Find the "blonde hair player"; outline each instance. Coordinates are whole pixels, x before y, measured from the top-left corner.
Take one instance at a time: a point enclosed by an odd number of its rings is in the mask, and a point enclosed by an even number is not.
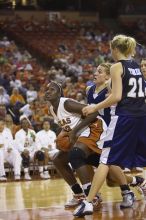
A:
[[[105,180],[108,173],[109,169],[112,165],[125,167],[130,166],[135,166],[134,162],[136,161],[136,158],[141,158],[141,162],[140,166],[144,167],[146,163],[146,141],[145,137],[146,125],[146,112],[145,93],[145,89],[144,80],[139,66],[133,58],[135,54],[136,42],[134,38],[128,36],[122,35],[118,35],[113,38],[110,44],[112,56],[116,63],[111,66],[110,72],[112,81],[112,85],[111,94],[103,101],[95,105],[86,106],[83,110],[83,114],[86,115],[100,110],[111,106],[114,104],[116,104],[115,112],[108,127],[107,134],[100,160],[100,164],[94,176],[91,188],[88,196],[87,201],[83,201],[79,207],[74,211],[74,216],[78,217],[83,216],[87,214],[92,214],[93,210],[92,201],[95,195],[99,190],[103,184]],[[122,195],[123,197],[123,201],[121,204],[121,208],[125,208],[125,201],[129,203],[129,207],[132,207],[134,202],[134,195],[130,190],[127,184],[126,178],[123,176],[125,184],[124,185],[125,189]],[[141,188],[146,195],[146,185],[142,185]]]

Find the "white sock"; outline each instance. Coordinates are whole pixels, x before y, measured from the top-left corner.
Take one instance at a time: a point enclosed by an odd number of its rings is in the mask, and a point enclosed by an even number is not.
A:
[[[82,186],[83,190],[86,190],[88,187],[89,186],[91,185],[91,181],[90,183],[83,184]]]
[[[46,171],[48,170],[48,166],[46,164],[44,167],[45,172]]]
[[[136,178],[134,176],[131,184],[136,184],[137,182],[136,183]]]
[[[39,166],[39,172],[42,173],[43,171],[43,166]]]
[[[24,173],[28,173],[28,168],[24,168]]]

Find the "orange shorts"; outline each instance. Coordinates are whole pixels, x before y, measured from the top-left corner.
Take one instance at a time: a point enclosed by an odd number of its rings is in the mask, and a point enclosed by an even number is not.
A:
[[[88,126],[80,135],[77,140],[77,142],[79,142],[83,143],[89,148],[95,152],[99,154],[101,154],[102,149],[104,141],[104,139],[106,135],[107,126],[106,125],[102,118],[99,116],[98,116],[95,121]]]

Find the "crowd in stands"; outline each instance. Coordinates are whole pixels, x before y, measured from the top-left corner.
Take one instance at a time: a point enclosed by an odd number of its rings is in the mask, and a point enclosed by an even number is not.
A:
[[[145,49],[146,41],[145,35],[146,31],[146,20],[145,18],[141,18],[139,19],[127,21],[127,20],[120,21],[120,24],[123,29],[124,29],[127,34],[132,35],[137,39],[138,39],[138,43],[142,45],[138,45],[138,50],[137,59],[140,59],[140,57],[145,57],[146,55],[146,47]]]
[[[49,178],[49,173],[47,173],[47,164],[52,155],[47,152],[56,150],[55,141],[56,135],[59,129],[49,114],[47,104],[44,98],[45,86],[52,80],[61,83],[66,97],[74,98],[82,103],[86,103],[86,87],[93,84],[93,73],[97,65],[106,61],[111,61],[111,57],[109,47],[109,41],[113,35],[113,31],[108,30],[100,24],[87,22],[68,21],[65,19],[61,19],[52,21],[46,20],[41,23],[37,21],[32,17],[30,21],[25,21],[21,18],[17,16],[11,20],[7,19],[1,23],[2,30],[10,36],[10,39],[6,36],[1,37],[0,44],[0,118],[4,118],[5,127],[0,131],[0,135],[5,128],[10,129],[11,135],[14,142],[14,146],[21,156],[21,160],[19,160],[19,166],[23,166],[25,174],[25,179],[32,179],[29,175],[29,164],[32,159],[38,159],[40,175],[43,178]],[[45,134],[45,130],[47,126],[48,131],[54,132],[52,142],[43,143],[40,147],[41,140],[37,140]],[[138,51],[139,56],[143,55],[146,51],[139,46]],[[0,175],[0,180],[7,180],[3,171]],[[26,145],[31,145],[32,151],[30,152],[25,150]],[[19,179],[21,173],[16,171],[15,180]],[[0,142],[0,153],[5,144]],[[22,47],[16,45],[14,38]],[[6,156],[3,161],[9,161]],[[42,160],[46,162],[42,166]],[[10,161],[14,167],[13,161]],[[35,56],[41,60],[34,58]],[[44,66],[45,63],[49,64]],[[38,134],[42,131],[41,135]]]

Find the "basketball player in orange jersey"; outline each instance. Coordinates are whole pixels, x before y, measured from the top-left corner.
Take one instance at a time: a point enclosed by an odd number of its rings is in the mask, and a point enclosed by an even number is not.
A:
[[[62,90],[59,84],[55,83],[54,81],[47,85],[46,98],[51,104],[50,110],[54,118],[63,129],[74,134],[76,134],[80,131],[76,129],[78,124],[82,124],[82,128],[85,127],[85,129],[81,131],[77,139],[74,135],[75,145],[67,152],[59,151],[59,152],[54,159],[54,163],[56,167],[65,180],[70,186],[75,195],[75,197],[65,207],[71,207],[76,205],[81,201],[77,198],[83,197],[83,192],[80,186],[77,182],[71,169],[69,165],[69,161],[71,163],[72,167],[77,173],[82,184],[83,189],[86,196],[88,195],[90,188],[93,175],[93,171],[90,166],[99,166],[99,161],[101,150],[98,146],[102,147],[104,136],[105,136],[106,126],[104,122],[99,115],[97,117],[97,113],[91,114],[86,117],[82,120],[82,110],[85,105],[77,102],[75,100],[62,97]],[[117,182],[117,170],[113,167],[111,167],[108,176],[111,182]],[[98,194],[94,201],[98,201],[99,199]],[[132,178],[128,181],[132,183]],[[121,185],[121,183],[118,184]]]
[[[98,146],[98,142],[103,142],[103,140],[107,126],[106,125],[102,118],[96,114],[91,115],[83,119],[85,129],[81,133],[78,138],[73,148],[68,152],[59,151],[59,152],[54,159],[54,163],[56,167],[65,180],[70,186],[74,194],[74,198],[66,204],[66,207],[71,207],[79,204],[80,198],[83,198],[83,191],[87,197],[90,188],[93,175],[93,170],[92,166],[98,167],[101,150]],[[75,100],[62,97],[62,89],[59,84],[52,82],[47,86],[46,96],[46,100],[50,102],[53,108],[53,113],[51,107],[50,110],[56,121],[65,131],[69,132],[73,129],[75,129],[75,126],[82,121],[82,110],[86,105],[78,103]],[[81,187],[77,182],[73,172],[69,165],[69,161],[71,164],[73,169],[76,170],[78,176],[82,184],[83,189]],[[89,127],[85,126],[89,125]],[[97,196],[96,202],[98,198]]]

